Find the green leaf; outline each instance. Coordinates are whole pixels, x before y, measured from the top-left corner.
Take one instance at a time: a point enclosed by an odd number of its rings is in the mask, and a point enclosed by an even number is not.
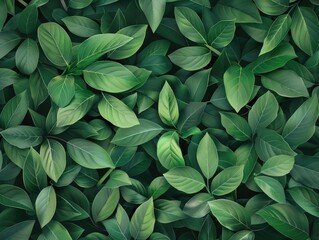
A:
[[[23,189],[13,185],[5,184],[1,184],[0,187],[0,203],[4,206],[16,208],[21,209],[28,211],[32,211],[34,210],[33,205],[30,198],[26,192]]]
[[[114,168],[114,165],[107,151],[97,144],[94,143],[84,139],[79,139],[78,137],[77,139],[73,139],[67,142],[67,147],[68,153],[73,160],[80,165],[87,168],[92,169],[110,168]]]
[[[206,32],[203,24],[201,20],[195,11],[190,8],[186,7],[175,7],[174,12],[177,25],[180,31],[185,37],[194,42],[199,43],[206,43]]]
[[[254,87],[255,78],[252,72],[246,68],[242,68],[241,66],[237,65],[233,65],[227,69],[227,70],[224,74],[224,81],[227,99],[233,108],[239,113],[240,109],[248,103],[252,95]]]
[[[220,0],[216,5],[213,12],[221,19],[225,20],[229,20],[236,19],[236,23],[261,23],[262,21],[259,13],[257,8],[254,3],[250,0],[243,0],[239,1],[229,0]]]
[[[129,69],[119,63],[111,61],[102,61],[94,63],[88,67],[83,71],[84,76],[84,80],[85,80],[87,84],[96,89],[108,92],[115,93],[124,92],[133,88],[137,86],[141,83],[141,80],[136,77]]]
[[[190,96],[191,101],[195,102],[199,102],[203,100],[204,97],[208,87],[211,70],[212,69],[206,69],[195,73],[191,76],[185,81],[185,84],[188,88]]]
[[[266,37],[263,44],[260,54],[261,55],[271,51],[276,47],[277,47],[282,40],[286,37],[290,28],[292,20],[289,14],[278,16],[272,24],[269,29]]]
[[[16,52],[15,57],[16,65],[20,72],[24,74],[29,75],[34,72],[38,64],[39,58],[39,50],[38,46],[36,42],[30,38],[28,38],[22,42]]]
[[[75,95],[71,102],[70,102],[68,106],[61,108],[59,108],[57,112],[56,127],[63,127],[67,126],[72,125],[78,121],[87,114],[87,113],[91,108],[93,105],[95,101],[95,95],[91,92],[87,90],[79,90],[75,92]]]
[[[236,149],[235,153],[236,159],[237,157],[236,165],[244,165],[243,175],[243,179],[242,182],[245,183],[246,183],[253,171],[256,165],[257,159],[258,157],[253,144],[249,143],[241,145]]]
[[[248,211],[243,207],[239,204],[233,201],[226,199],[217,199],[219,200],[215,200],[208,202],[211,211],[221,225],[226,228],[233,231],[236,231],[244,229],[249,228],[250,222],[250,215]]]
[[[292,169],[294,165],[294,156],[284,155],[277,155],[268,159],[263,165],[261,169],[261,173],[269,176],[280,177],[278,176],[283,176],[289,173]]]
[[[257,136],[255,140],[255,148],[258,155],[261,160],[266,161],[271,157],[278,155],[284,155],[295,156],[296,154],[291,148],[281,135],[279,135],[276,131],[268,129],[262,129],[258,131],[257,132]]]
[[[130,226],[130,230],[131,236],[135,239],[145,240],[146,239],[152,234],[154,228],[155,222],[154,207],[153,198],[151,198],[145,202],[138,207],[135,211],[131,219]]]
[[[62,240],[60,239],[67,240],[72,240],[72,238],[66,228],[60,223],[56,221],[51,221],[50,223],[46,225],[43,229],[43,233],[44,239],[57,240]]]
[[[14,33],[2,32],[0,32],[0,59],[1,59],[5,56],[19,44],[21,40],[21,37],[18,35]]]
[[[290,195],[297,204],[304,210],[308,213],[316,217],[319,217],[319,194],[317,193],[311,189],[305,187],[299,186],[301,187],[295,187],[288,189],[288,191]]]
[[[0,114],[0,123],[2,128],[16,127],[22,123],[28,110],[29,100],[26,91],[23,92],[11,98],[2,109],[1,113]]]
[[[218,166],[219,159],[217,150],[216,146],[214,142],[208,133],[206,133],[203,138],[199,142],[197,150],[196,155],[197,162],[204,176],[208,179],[212,178],[216,171]]]
[[[282,67],[289,61],[297,57],[293,48],[290,44],[286,42],[282,42],[282,43],[278,45],[275,49],[270,52],[264,54],[260,56],[253,62],[248,65],[247,68],[251,69],[255,74],[258,74],[270,72]]]
[[[255,238],[255,233],[252,231],[246,230],[242,230],[240,231],[239,231],[230,237],[229,240],[254,240]]]
[[[201,240],[214,239],[218,238],[215,236],[217,235],[216,230],[215,224],[210,216],[207,216],[204,221],[199,233],[198,239]]]
[[[266,220],[269,225],[270,225],[282,234],[294,240],[307,239],[309,238],[309,225],[307,217],[296,208],[291,205],[278,203],[265,207],[256,213]]]
[[[267,1],[259,0],[254,0],[254,1],[256,5],[260,10],[262,12],[268,15],[279,15],[283,13],[288,10],[289,6],[289,2],[292,2],[288,0],[271,0]]]
[[[89,38],[80,44],[77,52],[76,61],[76,68],[81,70],[94,62],[98,59],[105,54],[118,48],[123,46],[132,40],[132,38],[121,34],[98,34]]]
[[[269,91],[266,92],[266,93],[257,99],[257,100],[252,107],[248,114],[248,122],[250,127],[251,127],[253,134],[259,129],[265,128],[270,124],[277,118],[279,106],[277,101],[274,95]]]
[[[168,82],[165,82],[165,83],[159,95],[158,108],[158,109],[159,116],[164,124],[171,126],[176,126],[179,118],[179,110],[176,98],[174,93]]]
[[[139,120],[138,120],[136,115],[127,105],[117,98],[111,95],[104,93],[102,93],[102,98],[98,105],[98,110],[102,117],[109,121],[114,125],[121,128],[127,128],[132,127],[136,125],[139,125]]]
[[[18,23],[18,27],[19,31],[25,34],[29,34],[32,33],[35,28],[36,28],[38,20],[38,12],[37,7],[35,4],[31,4],[27,6],[26,6],[20,14]]]
[[[233,40],[236,28],[235,24],[235,20],[223,20],[218,22],[209,29],[208,38],[208,44],[213,47],[216,48],[223,48],[225,47]]]
[[[163,176],[159,176],[161,177],[154,178],[150,184],[148,188],[148,196],[150,196],[154,199],[156,199],[160,197],[160,196],[166,192],[167,192],[170,187],[169,183],[166,180]]]
[[[132,183],[127,173],[121,170],[114,170],[110,175],[108,180],[104,186],[104,187],[111,188],[117,188],[123,186],[132,185]]]
[[[317,95],[310,98],[301,105],[293,114],[288,120],[284,127],[283,132],[283,136],[286,141],[294,148],[308,141],[313,135],[315,131],[315,124],[317,120],[318,116],[318,100]]]
[[[54,215],[56,210],[56,196],[54,188],[51,186],[49,186],[45,188],[41,190],[41,191],[37,197],[35,204],[36,212],[38,219],[42,228],[50,222]]]
[[[44,23],[39,26],[38,31],[38,39],[41,47],[45,55],[54,65],[63,67],[68,66],[71,60],[72,56],[71,49],[72,51],[72,44],[70,38],[63,28],[56,23],[52,22],[47,22],[49,23]]]
[[[268,89],[272,90],[278,94],[279,95],[285,97],[308,97],[309,95],[307,89],[303,80],[300,76],[293,71],[291,70],[277,70],[262,76],[261,80],[264,87]]]
[[[77,9],[82,9],[90,5],[93,1],[94,0],[70,0],[68,5],[70,8]]]
[[[213,194],[217,196],[222,196],[232,192],[233,191],[241,184],[243,177],[243,170],[244,166],[242,164],[241,166],[237,166],[229,167],[220,172],[217,176],[216,175],[212,181],[211,185],[211,189],[212,193]]]
[[[254,180],[260,189],[269,197],[279,203],[285,203],[286,201],[285,195],[283,187],[279,181],[273,178],[265,176],[257,176],[259,177],[254,177]]]
[[[222,112],[220,113],[221,117],[221,122],[227,133],[233,137],[235,139],[239,141],[245,141],[251,138],[251,136],[252,132],[250,127],[245,119],[234,113],[226,112]]]
[[[57,182],[63,173],[65,169],[66,165],[66,155],[65,150],[62,144],[61,145],[58,141],[51,139],[47,139],[41,146],[40,151],[41,161],[43,168],[48,176],[53,180]]]
[[[5,140],[10,144],[17,147],[22,149],[25,148],[33,147],[38,145],[42,143],[43,137],[42,138],[43,132],[41,128],[29,126],[21,125],[19,126],[11,127],[6,129],[6,130],[1,131],[0,133]]]
[[[198,192],[205,187],[205,183],[203,178],[199,172],[193,168],[192,168],[188,166],[183,166],[185,167],[177,167],[170,170],[164,174],[163,174],[165,178],[169,183],[172,186],[178,190],[186,193],[189,194],[197,193]]]
[[[212,55],[210,50],[204,47],[198,46],[192,46],[190,47],[185,47],[178,49],[169,55],[168,56],[173,63],[183,69],[189,71],[193,71],[201,69],[206,66],[208,65],[211,60]]]
[[[34,220],[28,220],[26,221],[20,222],[13,225],[4,229],[0,232],[0,239],[5,239],[12,240],[17,239],[22,240],[26,240],[30,239],[30,238],[35,222]]]
[[[184,206],[184,207],[183,211],[189,216],[193,218],[201,218],[205,216],[209,213],[210,210],[208,205],[208,201],[215,199],[210,194],[206,193],[199,193],[197,194],[196,194],[188,200]]]
[[[14,71],[10,69],[2,68],[0,68],[0,90],[2,90],[7,87],[20,80],[20,76]],[[0,34],[0,40],[1,38],[1,32]],[[0,49],[2,49],[1,46]],[[1,39],[0,41],[1,43]]]
[[[80,37],[84,37],[84,38],[93,36],[100,33],[100,26],[94,21],[89,18],[82,16],[69,16],[62,19],[61,20],[66,26],[70,32]]]
[[[111,189],[104,187],[103,187],[96,195],[93,201],[92,206],[92,215],[95,222],[99,222],[104,220],[111,216],[118,204],[120,197],[119,189],[117,188]]]
[[[139,0],[139,5],[145,15],[150,26],[153,32],[154,33],[160,24],[161,21],[164,15],[166,6],[166,0],[150,0],[152,1],[144,0]]]
[[[139,119],[140,124],[132,127],[123,129],[121,128],[116,131],[116,133],[111,142],[119,146],[135,146],[140,145],[149,141],[158,135],[163,129],[161,126],[151,121],[144,119]]]
[[[53,102],[57,104],[60,107],[66,107],[70,102],[74,96],[75,92],[74,77],[70,75],[65,75],[63,76],[57,76],[52,79],[51,80],[48,85],[48,92]]]
[[[305,7],[300,7],[298,6],[295,10],[292,18],[291,31],[292,38],[296,45],[302,50],[309,55],[313,55],[318,48],[318,44],[317,40],[319,37],[319,23],[318,18],[315,12],[311,8]]]
[[[184,166],[185,166],[185,163],[182,152],[179,145],[179,134],[173,131],[170,131],[163,134],[158,141],[157,146],[157,156],[162,166],[166,168],[167,169],[171,169],[175,167]]]
[[[110,59],[115,59],[117,60],[126,58],[130,57],[136,53],[139,50],[143,43],[145,38],[147,29],[147,25],[132,25],[121,29],[116,33],[118,34],[122,34],[132,38],[132,40],[123,46],[116,49],[109,54]]]
[[[182,113],[177,126],[180,131],[180,132],[184,132],[190,129],[190,128],[195,127],[200,124],[202,118],[206,107],[206,103],[202,102],[190,102],[185,108]]]

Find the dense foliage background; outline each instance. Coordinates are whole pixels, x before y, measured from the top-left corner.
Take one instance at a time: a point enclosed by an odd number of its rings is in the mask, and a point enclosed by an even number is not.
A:
[[[0,239],[68,240],[72,239],[101,240],[150,239],[154,240],[177,239],[182,240],[199,239],[203,240],[276,239],[319,240],[319,129],[316,124],[318,119],[319,39],[319,1],[277,0],[71,0],[38,0],[28,1],[0,0],[0,125],[1,129],[0,186]]]

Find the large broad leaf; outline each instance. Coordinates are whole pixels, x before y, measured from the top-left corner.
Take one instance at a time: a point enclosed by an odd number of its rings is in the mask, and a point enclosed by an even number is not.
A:
[[[15,224],[11,226],[6,228],[0,232],[0,239],[12,239],[26,240],[30,239],[30,238],[35,222],[34,220],[28,220],[26,221],[20,222]]]
[[[226,199],[217,199],[219,200],[215,200],[208,202],[211,211],[221,225],[228,229],[233,230],[231,231],[236,231],[249,228],[250,222],[250,215],[248,211],[244,207],[237,203],[233,201]]]
[[[159,95],[158,106],[158,112],[161,119],[164,124],[171,126],[176,126],[179,118],[179,110],[176,98],[174,93],[168,82],[165,82],[165,83]]]
[[[39,50],[38,46],[36,42],[30,38],[26,38],[28,39],[24,40],[17,50],[15,56],[16,65],[20,72],[24,74],[30,75],[33,71],[34,72],[38,64],[39,58]]]
[[[204,111],[206,107],[206,103],[202,102],[190,102],[185,108],[182,113],[177,126],[180,131],[183,132],[184,132],[188,130],[193,127],[197,126],[200,123],[204,113]]]
[[[139,125],[139,120],[138,120],[136,115],[127,105],[117,98],[111,95],[104,93],[102,93],[102,100],[99,102],[98,107],[100,113],[102,117],[109,121],[114,125],[121,128],[127,128],[135,126],[135,125]]]
[[[277,203],[279,204],[275,204],[265,207],[256,213],[266,220],[268,224],[284,235],[294,240],[307,239],[309,238],[309,225],[307,217],[296,208],[291,205],[287,204],[281,204]]]
[[[220,21],[218,22],[209,29],[208,38],[208,44],[213,47],[216,48],[221,48],[225,47],[233,40],[236,28],[234,20],[223,20],[225,21]]]
[[[319,217],[319,194],[313,190],[312,189],[300,186],[301,187],[295,187],[288,189],[288,191],[291,196],[296,203],[304,210],[310,214],[316,217]]]
[[[246,141],[246,140],[250,139],[252,133],[251,129],[246,120],[242,117],[234,113],[222,112],[220,113],[221,117],[221,122],[227,133],[233,137],[235,139],[239,141]]]
[[[177,132],[169,131],[171,132],[167,132],[161,136],[157,144],[157,155],[160,162],[162,166],[163,166],[167,169],[171,169],[175,167],[184,166],[185,166],[185,163],[182,152],[179,145],[179,136]]]
[[[25,34],[29,34],[32,33],[35,28],[36,28],[38,19],[38,13],[37,6],[34,4],[30,4],[24,8],[19,17],[18,26],[19,31]]]
[[[194,102],[198,102],[202,101],[206,93],[208,87],[211,71],[211,69],[204,69],[204,70],[197,72],[190,76],[185,82],[185,84],[188,88],[190,96],[190,100]]]
[[[40,128],[31,126],[19,125],[21,126],[17,126],[9,128],[0,132],[1,136],[10,144],[19,148],[24,149],[22,148],[27,148],[39,145],[42,142],[43,138],[43,130]]]
[[[249,70],[238,65],[233,65],[227,69],[227,70],[224,74],[224,82],[226,93],[227,99],[233,108],[239,113],[240,109],[248,103],[253,92],[255,79],[253,73]]]
[[[183,69],[189,71],[193,71],[198,70],[208,65],[211,60],[212,55],[211,51],[207,48],[199,46],[192,46],[190,47],[184,47],[179,49],[175,51],[169,55],[168,56],[173,63]]]
[[[318,99],[317,95],[310,98],[301,105],[293,114],[288,120],[284,127],[283,132],[283,136],[286,141],[294,148],[306,142],[311,138],[315,131],[315,124],[318,118]]]
[[[217,196],[222,196],[232,192],[233,191],[241,184],[243,177],[243,170],[244,166],[242,164],[241,166],[237,166],[229,167],[220,172],[213,180],[211,184],[211,193]]]
[[[281,135],[279,135],[276,131],[268,129],[262,129],[258,131],[257,132],[257,136],[255,140],[255,148],[258,155],[261,160],[266,161],[271,157],[281,154],[292,156],[295,156],[296,154],[291,148]]]
[[[121,34],[98,34],[89,38],[79,45],[79,49],[77,53],[76,68],[79,69],[83,69],[87,66],[94,62],[102,56],[108,52],[112,51],[124,45],[133,39],[132,38]]]
[[[247,183],[246,182],[252,173],[256,165],[258,156],[254,147],[253,144],[249,143],[245,144],[243,144],[238,147],[235,152],[235,156],[237,157],[236,165],[244,165],[243,175],[243,179],[242,182],[245,183]]]
[[[269,89],[277,93],[278,95],[286,97],[308,97],[309,95],[307,89],[303,80],[297,73],[291,70],[277,70],[262,76],[261,80],[264,87]]]
[[[0,90],[2,90],[7,87],[11,85],[17,81],[21,80],[21,78],[19,74],[18,74],[14,71],[10,69],[4,68],[0,68]],[[0,38],[1,38],[1,32],[0,34]],[[1,44],[1,40],[0,39],[0,44]],[[0,48],[1,50],[1,46]]]
[[[119,189],[117,188],[112,189],[105,187],[103,187],[96,195],[93,201],[92,206],[92,215],[95,222],[99,222],[104,220],[111,216],[118,204],[120,197]]]
[[[267,1],[259,0],[254,0],[254,1],[256,5],[259,9],[262,12],[268,15],[279,15],[285,12],[289,7],[289,0],[271,0]]]
[[[34,210],[33,205],[30,198],[26,192],[23,189],[13,185],[5,184],[1,184],[0,187],[0,204],[4,205],[5,206],[10,207],[27,210],[28,211],[32,211]]]
[[[254,181],[263,192],[272,199],[279,203],[285,203],[286,201],[285,195],[283,187],[279,181],[273,178],[265,176],[257,176],[259,177],[254,177]]]
[[[60,239],[68,240],[72,240],[72,238],[70,235],[70,234],[66,228],[60,223],[56,221],[51,221],[50,223],[46,225],[43,229],[43,233],[44,239],[57,240],[62,240]]]
[[[265,93],[265,94],[258,98],[254,105],[252,107],[248,114],[248,122],[251,128],[253,133],[255,133],[257,129],[261,129],[266,127],[271,123],[277,118],[279,106],[277,101],[274,95],[269,91]]]
[[[154,228],[155,222],[154,207],[153,198],[151,198],[145,202],[138,207],[135,211],[131,219],[130,226],[130,230],[131,236],[135,239],[147,239],[152,233]]]
[[[54,103],[56,103],[60,108],[67,106],[75,95],[75,90],[74,77],[70,75],[65,75],[63,76],[57,76],[52,79],[49,83],[48,86],[48,92],[50,96]]]
[[[88,85],[96,89],[108,92],[115,93],[124,92],[133,88],[141,83],[141,80],[136,77],[129,69],[119,63],[111,61],[100,61],[102,62],[97,62],[93,64],[88,67],[83,71],[84,75],[84,79]]]
[[[209,213],[210,210],[207,202],[214,199],[214,197],[207,193],[199,193],[197,194],[196,194],[187,201],[184,206],[183,211],[185,213],[189,216],[195,218],[201,218],[205,216]]]
[[[152,1],[146,0],[139,0],[139,5],[146,17],[151,28],[154,33],[158,27],[159,26],[162,19],[163,18],[166,6],[166,0],[150,0]]]
[[[66,26],[70,32],[80,37],[90,37],[92,36],[100,33],[100,28],[99,24],[89,18],[82,16],[69,16],[62,19],[61,20]]]
[[[185,167],[177,167],[168,171],[168,172],[164,174],[165,179],[169,182],[169,184],[178,190],[186,193],[189,194],[197,193],[198,192],[205,187],[205,183],[203,178],[200,173],[193,168],[192,168],[188,166],[183,166]]]
[[[283,176],[289,173],[292,169],[294,165],[294,156],[284,155],[277,155],[268,159],[263,165],[261,169],[261,173],[269,176],[273,176],[277,177],[279,176]]]
[[[140,124],[129,128],[122,129],[118,129],[115,135],[112,140],[112,144],[113,143],[120,146],[135,146],[140,145],[149,141],[158,135],[163,129],[161,126],[151,121],[144,119],[139,119]]]
[[[97,144],[94,143],[84,139],[73,139],[67,142],[67,147],[68,153],[73,160],[80,165],[84,167],[92,169],[109,168],[114,168],[114,165],[107,151]]]
[[[206,32],[203,24],[201,20],[195,11],[187,7],[175,7],[174,11],[176,22],[181,33],[190,40],[194,42],[201,43],[206,43]]]
[[[66,166],[66,155],[65,150],[62,144],[61,145],[58,141],[51,139],[47,139],[41,146],[40,151],[41,161],[43,168],[49,177],[56,182],[57,182],[60,177],[64,171]]]
[[[295,11],[293,15],[292,20],[291,31],[292,37],[296,45],[306,53],[309,55],[313,55],[313,54],[318,48],[318,44],[317,40],[319,37],[319,23],[318,18],[315,12],[311,8],[305,7],[300,7],[298,6]]]
[[[153,197],[153,199],[157,199],[158,198],[163,194],[169,190],[170,186],[169,184],[163,176],[161,176],[156,178],[155,178],[150,184],[148,188],[148,195]]]
[[[185,219],[187,216],[182,210],[180,206],[181,205],[181,201],[176,200],[172,200],[160,199],[155,201],[155,207],[156,219],[159,223],[166,224],[174,222],[180,220]]]
[[[218,166],[219,159],[217,149],[215,144],[208,133],[206,133],[199,143],[198,146],[197,150],[196,155],[197,162],[204,176],[208,179],[212,178],[216,171]]]
[[[14,33],[9,32],[0,32],[0,59],[1,59],[5,56],[20,43],[21,39],[22,38],[18,35]]]
[[[72,56],[71,49],[72,51],[72,44],[70,38],[61,26],[53,22],[44,23],[39,26],[38,31],[38,39],[41,47],[46,56],[51,62],[57,66],[68,66],[71,60]]]
[[[289,14],[278,16],[272,24],[269,29],[266,37],[263,44],[262,48],[260,52],[260,55],[264,54],[272,50],[276,47],[277,47],[280,42],[285,38],[290,28],[291,22],[292,22],[291,18]]]
[[[52,186],[48,186],[41,191],[37,197],[35,204],[36,212],[39,221],[42,228],[50,222],[54,215],[56,210],[56,196],[54,188]]]
[[[259,13],[258,10],[255,5],[251,0],[240,0],[242,1],[234,0],[220,0],[216,5],[214,8],[214,13],[218,15],[220,19],[230,20],[235,19],[237,23],[261,23],[262,21]]]

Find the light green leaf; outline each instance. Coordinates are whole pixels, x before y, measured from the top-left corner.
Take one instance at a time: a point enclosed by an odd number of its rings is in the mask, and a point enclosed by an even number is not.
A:
[[[41,47],[45,55],[54,65],[63,67],[68,66],[71,60],[72,56],[71,49],[72,51],[72,43],[70,38],[62,27],[56,23],[52,22],[43,23],[39,26],[38,31],[38,39]]]
[[[157,155],[161,165],[167,169],[171,169],[175,167],[184,166],[185,166],[185,163],[182,152],[179,145],[179,137],[178,133],[173,131],[170,131],[163,134],[158,141],[157,146]]]
[[[165,82],[165,83],[159,95],[158,108],[158,112],[161,119],[164,124],[171,126],[176,126],[179,118],[179,110],[176,98],[174,93],[168,82]]]
[[[286,0],[271,0],[267,1],[259,0],[254,0],[254,1],[256,5],[260,10],[262,12],[268,15],[279,15],[285,12],[289,7],[289,3],[292,1]]]
[[[163,194],[169,190],[170,186],[169,184],[163,176],[161,176],[153,179],[149,186],[147,190],[148,190],[148,196],[150,196],[154,198],[152,199],[156,199],[158,198]]]
[[[122,186],[132,185],[132,183],[128,174],[125,172],[121,170],[115,170],[110,174],[109,178],[104,186],[104,187],[111,188],[118,188]]]
[[[66,228],[60,223],[56,221],[51,221],[50,223],[46,225],[43,229],[43,233],[44,239],[57,240],[62,240],[60,239],[67,240],[72,240],[72,238]]]
[[[165,10],[166,6],[166,0],[150,0],[152,1],[146,0],[139,0],[139,5],[146,17],[151,28],[153,32],[154,33],[160,24],[161,21],[164,15]]]
[[[92,169],[110,168],[114,168],[114,165],[107,151],[97,144],[94,143],[84,139],[73,139],[67,142],[67,147],[68,153],[73,160],[80,165],[87,168]]]
[[[294,156],[284,155],[277,155],[268,159],[264,164],[261,169],[261,173],[269,176],[273,176],[277,177],[279,176],[283,176],[289,173],[292,169],[294,165]]]
[[[285,203],[286,201],[285,195],[283,187],[279,181],[273,178],[265,176],[257,176],[259,177],[254,177],[254,180],[255,182],[262,191],[269,197],[279,203]]]
[[[245,141],[251,138],[252,131],[246,120],[240,116],[234,113],[226,112],[220,112],[221,118],[221,122],[227,133],[233,137],[235,139],[239,141]]]
[[[223,20],[218,22],[209,29],[208,38],[208,44],[213,47],[216,48],[223,48],[225,47],[233,40],[236,28],[235,24],[235,20]]]
[[[111,95],[104,93],[102,93],[102,98],[98,105],[98,109],[102,117],[109,121],[114,125],[121,128],[127,128],[132,127],[136,125],[139,125],[139,121],[137,118],[136,114],[127,105],[117,98]]]
[[[100,25],[91,19],[83,16],[69,16],[67,17],[61,19],[61,20],[66,26],[70,32],[80,37],[84,37],[84,38],[93,36],[100,33]]]
[[[240,109],[248,103],[252,95],[254,87],[255,79],[254,74],[250,70],[246,68],[242,68],[242,67],[237,65],[230,66],[224,74],[224,82],[226,93],[227,99],[233,108],[239,113]]]
[[[56,183],[64,171],[66,166],[66,155],[65,150],[62,144],[61,145],[58,141],[51,139],[47,139],[41,146],[40,151],[41,161],[43,168],[48,176],[53,180],[54,180]]]
[[[211,211],[221,225],[230,230],[235,231],[241,230],[244,229],[249,228],[250,222],[250,215],[248,211],[244,207],[237,203],[233,201],[226,199],[217,199],[219,200],[215,200],[208,202]]]
[[[217,149],[215,144],[208,133],[206,133],[203,138],[199,142],[196,154],[197,163],[198,163],[202,173],[208,179],[212,178],[216,171],[218,166],[219,159]]]
[[[65,75],[63,76],[57,76],[52,79],[51,80],[48,85],[48,92],[53,102],[57,104],[60,108],[65,107],[70,103],[75,94],[75,90],[74,77],[70,75]]]
[[[186,193],[189,194],[197,193],[198,192],[205,187],[205,183],[203,178],[199,172],[193,168],[192,168],[188,166],[183,166],[185,167],[177,167],[170,170],[164,174],[163,174],[165,178],[169,183],[172,186],[178,190]]]
[[[34,72],[38,64],[39,58],[39,50],[38,46],[36,42],[30,38],[28,38],[22,42],[16,52],[15,57],[16,65],[20,72],[24,74],[29,75]]]
[[[50,222],[54,215],[56,210],[56,196],[54,188],[52,186],[48,186],[41,191],[37,197],[35,204],[36,212],[39,221],[42,228]]]
[[[229,167],[220,172],[212,181],[211,186],[212,195],[213,194],[217,196],[222,196],[232,192],[233,191],[241,184],[243,177],[243,172],[244,166],[242,165],[240,166],[235,166]]]
[[[282,204],[278,203],[265,207],[256,213],[266,220],[268,224],[284,235],[294,240],[309,239],[309,225],[307,217],[302,213],[295,207],[291,205],[287,204]]]
[[[230,237],[229,240],[254,240],[255,238],[255,233],[252,231],[246,230],[242,230],[240,231],[239,231]]]
[[[4,206],[16,208],[25,210],[29,211],[33,211],[34,210],[33,205],[30,198],[26,192],[23,189],[13,185],[5,184],[1,184],[0,187],[0,203]]]
[[[144,119],[139,119],[140,123],[141,124],[128,128],[122,129],[118,129],[116,133],[111,142],[119,146],[135,146],[140,145],[149,141],[158,135],[163,129],[161,126],[151,121]]]
[[[138,207],[135,211],[131,219],[130,226],[130,230],[131,236],[135,239],[144,240],[148,238],[152,233],[154,228],[155,222],[154,207],[153,198],[151,198],[145,202]]]

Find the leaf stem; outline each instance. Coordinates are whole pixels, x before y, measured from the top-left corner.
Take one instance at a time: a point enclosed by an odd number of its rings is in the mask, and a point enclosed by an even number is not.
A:
[[[101,178],[98,182],[97,185],[98,188],[105,180],[112,172],[114,169],[112,168],[110,168]]]
[[[28,7],[28,3],[27,3],[23,0],[18,0],[18,2],[22,4],[22,5],[26,7],[27,5]]]
[[[64,10],[67,11],[68,11],[68,8],[65,2],[65,0],[60,0],[60,1],[62,5]]]
[[[205,46],[217,55],[220,56],[221,54],[221,52],[213,47],[207,44],[205,44]]]

